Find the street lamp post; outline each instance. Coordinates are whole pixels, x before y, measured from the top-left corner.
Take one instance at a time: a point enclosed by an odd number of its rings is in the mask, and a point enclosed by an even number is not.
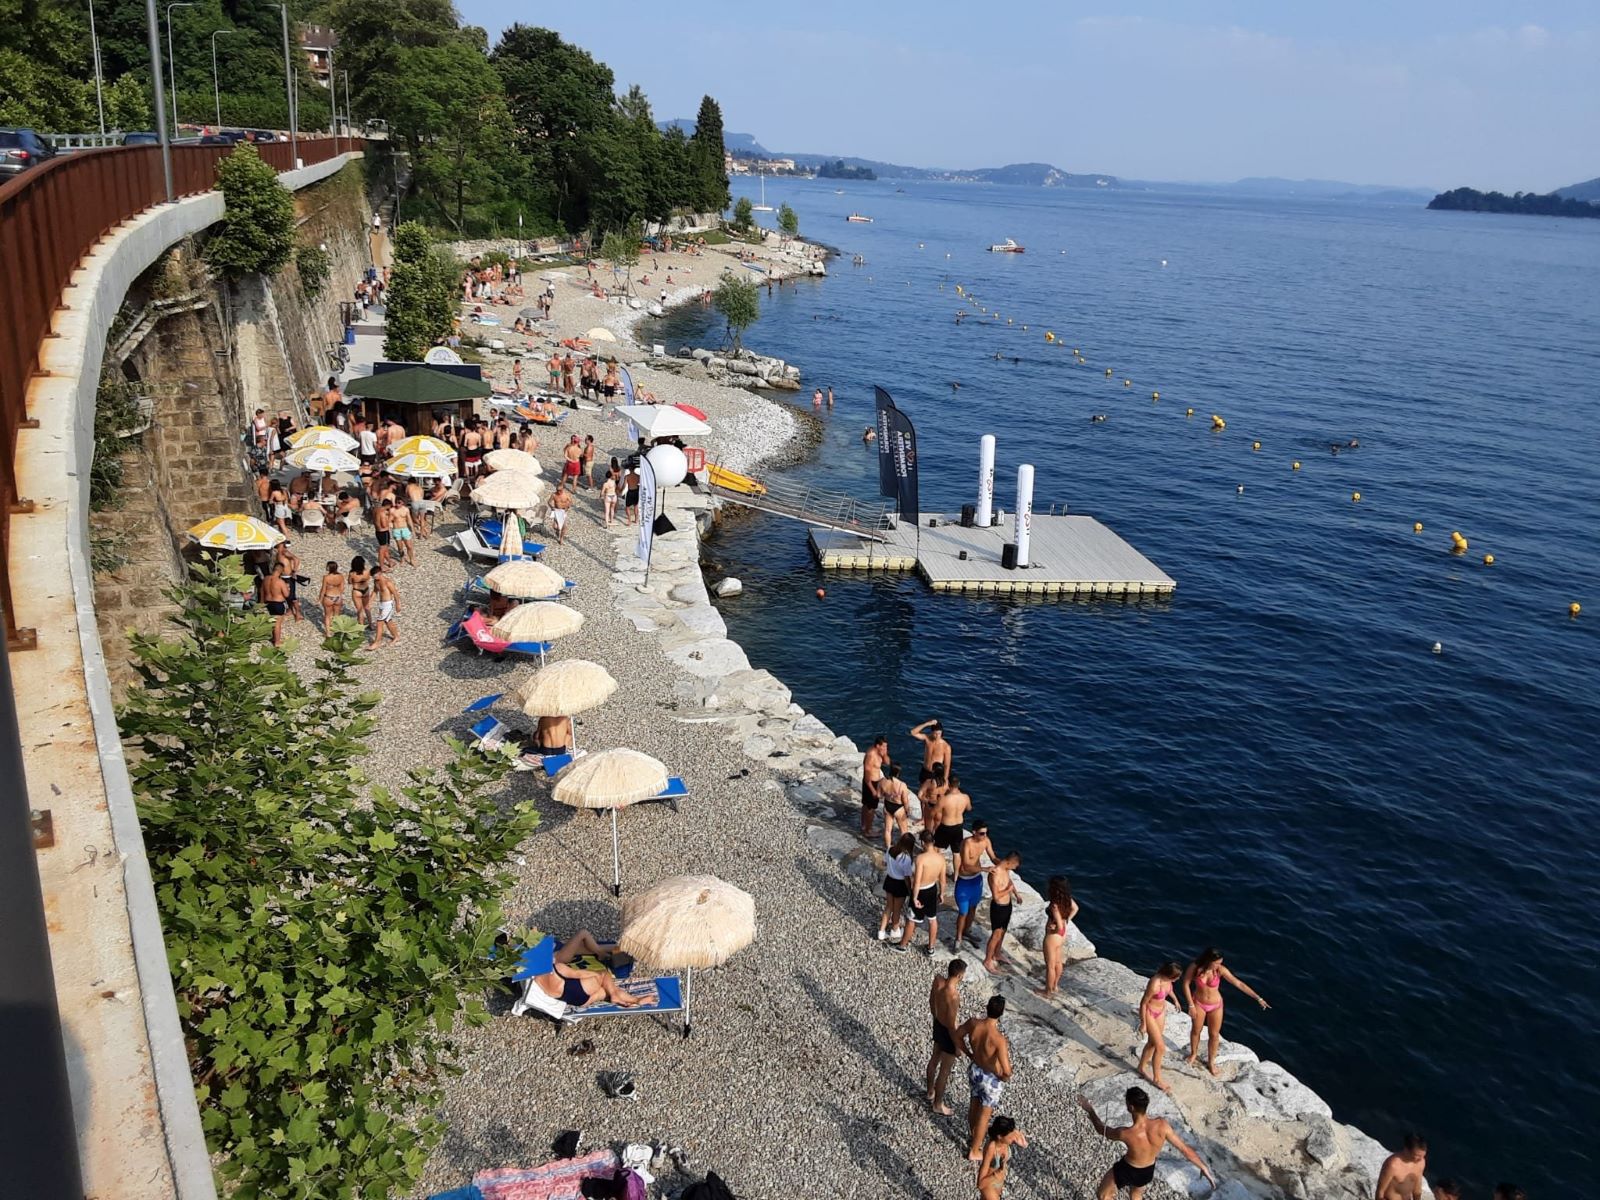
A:
[[[196,0],[177,0],[166,5],[166,15],[168,50],[168,72],[171,85],[172,123],[172,133],[176,135],[178,128],[177,95],[177,83],[175,73],[172,28],[172,12],[174,8],[195,6]]]
[[[102,66],[100,51],[96,30],[93,0],[89,0],[88,5],[93,64],[95,73],[95,84],[100,136],[103,140],[106,132],[103,99]]]
[[[292,170],[298,161],[297,154],[297,107],[295,91],[295,74],[290,52],[288,13],[286,4],[280,3],[269,6],[279,8],[281,17],[283,50],[285,62],[286,94],[291,152],[290,157]]]
[[[174,180],[171,157],[171,151],[159,50],[159,24],[155,0],[145,0],[147,27],[147,39],[152,77],[154,97],[153,107],[161,153],[166,199],[170,204],[174,199]]]
[[[328,53],[328,86],[330,102],[332,133],[334,141],[334,155],[338,155],[339,132],[338,127],[337,78],[334,69],[334,48],[332,44],[333,39],[330,35]]]
[[[348,71],[342,71],[344,82],[346,134],[347,138],[353,138],[349,86],[349,76]]]
[[[220,130],[222,123],[220,113],[220,90],[216,40],[218,36],[233,34],[236,30],[229,28],[215,30],[211,36],[211,46],[213,65],[214,95],[216,124]]]

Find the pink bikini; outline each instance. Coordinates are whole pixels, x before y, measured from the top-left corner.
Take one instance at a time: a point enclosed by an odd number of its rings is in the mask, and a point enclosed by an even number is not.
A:
[[[1212,972],[1209,977],[1197,976],[1195,981],[1214,991],[1220,987],[1220,972]],[[1209,1003],[1202,1001],[1196,1001],[1199,1007],[1207,1014],[1223,1006],[1220,997],[1217,1001]]]

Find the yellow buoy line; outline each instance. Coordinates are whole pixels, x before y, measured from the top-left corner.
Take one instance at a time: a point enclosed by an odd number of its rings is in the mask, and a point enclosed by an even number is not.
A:
[[[977,308],[978,312],[994,317],[997,324],[1000,316],[998,310],[991,312],[977,302],[976,296],[959,283],[954,285],[955,293]],[[1458,531],[1452,531],[1450,554],[1463,556],[1469,548],[1468,539]],[[1066,341],[1052,329],[1045,329],[1043,336],[1044,344],[1066,348]],[[1210,416],[1210,428],[1213,433],[1221,433],[1227,429],[1225,418],[1213,412]],[[1074,365],[1087,366],[1088,360],[1078,347],[1071,347]],[[1582,606],[1574,600],[1567,609],[1570,618],[1578,618]],[[1492,566],[1496,561],[1493,553],[1485,553],[1481,560],[1484,566]],[[1251,452],[1259,452],[1262,448],[1261,440],[1251,440]],[[1359,503],[1363,500],[1359,490],[1351,492],[1351,503]],[[1103,378],[1114,379],[1117,375],[1112,367],[1106,367]],[[1423,533],[1423,522],[1417,521],[1413,523],[1413,533]],[[1291,471],[1298,472],[1302,469],[1301,460],[1292,460]],[[1151,390],[1151,402],[1159,402],[1161,398],[1160,390]],[[1132,388],[1132,377],[1122,377],[1123,388]],[[1184,416],[1188,418],[1195,416],[1194,407],[1185,407]],[[1007,326],[1014,326],[1014,318],[1006,318]],[[1244,494],[1244,485],[1238,485],[1237,494]],[[944,291],[944,284],[940,283],[940,290]],[[1023,331],[1030,327],[1023,324]]]

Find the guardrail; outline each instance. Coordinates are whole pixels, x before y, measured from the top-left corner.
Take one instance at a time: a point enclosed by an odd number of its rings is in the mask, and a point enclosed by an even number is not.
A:
[[[37,426],[25,410],[29,383],[39,372],[39,352],[74,270],[102,237],[126,220],[166,201],[160,146],[137,146],[83,150],[58,156],[0,185],[0,312],[5,316],[0,322],[0,607],[8,646],[18,650],[32,645],[33,634],[16,626],[10,576],[10,521],[13,514],[29,511],[28,500],[17,493],[16,455],[18,430]],[[227,146],[175,146],[171,150],[175,197],[188,196],[213,189],[217,162],[235,148]],[[362,139],[302,138],[296,147],[303,166],[328,160],[338,153],[362,149]],[[265,143],[255,146],[261,157],[281,173],[293,169],[289,143]]]

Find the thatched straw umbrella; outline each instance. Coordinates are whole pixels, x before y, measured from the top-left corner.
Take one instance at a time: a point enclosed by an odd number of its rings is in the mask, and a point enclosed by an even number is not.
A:
[[[597,707],[610,697],[617,688],[617,682],[601,665],[585,660],[568,660],[549,665],[535,672],[522,686],[517,693],[525,714],[532,716],[567,716]]]
[[[496,637],[508,642],[535,641],[551,641],[574,633],[583,625],[584,615],[577,610],[552,602],[536,601],[520,605],[504,615],[491,628]]]
[[[520,560],[503,563],[489,571],[484,578],[485,584],[500,595],[522,600],[547,599],[557,595],[566,587],[566,580],[562,575],[544,564],[530,560]]]
[[[755,905],[752,895],[712,876],[678,876],[658,882],[624,903],[620,949],[642,963],[660,969],[685,969],[683,1036],[691,1032],[692,969],[719,966],[752,941],[755,935]]]
[[[494,472],[511,471],[518,471],[528,474],[538,475],[543,468],[534,456],[524,451],[510,448],[502,448],[491,451],[484,456],[484,461]]]
[[[667,787],[669,776],[665,766],[650,756],[628,749],[611,749],[579,759],[560,773],[553,791],[555,800],[573,807],[611,810],[613,831],[614,895],[621,896],[620,843],[617,813],[619,808],[659,795]]]
[[[472,500],[481,507],[512,510],[532,508],[541,503],[548,486],[535,475],[527,471],[511,470],[501,470],[491,475],[472,492]]]

